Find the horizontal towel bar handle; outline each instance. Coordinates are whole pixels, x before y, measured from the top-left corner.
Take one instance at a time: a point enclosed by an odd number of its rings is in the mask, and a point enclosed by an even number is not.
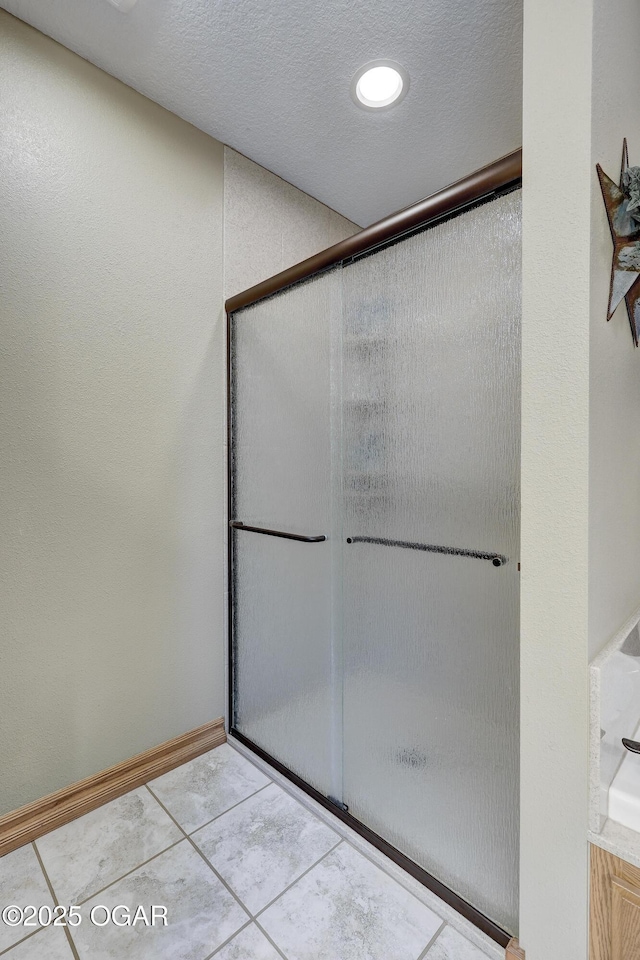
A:
[[[326,541],[327,537],[325,535],[311,536],[307,536],[265,528],[246,525],[242,522],[238,521],[230,521],[228,525],[232,528],[281,538],[289,539],[302,542],[313,543]]]
[[[505,565],[509,560],[506,556],[495,553],[484,552],[460,548],[382,538],[361,536],[347,538],[347,543],[369,543],[403,548],[448,555],[461,556],[491,561],[493,565],[497,567]]]

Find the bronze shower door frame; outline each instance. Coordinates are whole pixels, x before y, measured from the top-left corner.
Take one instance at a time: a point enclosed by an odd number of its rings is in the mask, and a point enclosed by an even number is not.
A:
[[[232,316],[234,312],[267,298],[340,264],[345,264],[453,217],[521,186],[522,178],[522,151],[518,150],[486,166],[425,199],[392,215],[274,276],[226,300],[227,329],[228,553],[228,690],[229,734],[318,802],[500,945],[506,947],[511,939],[510,935],[489,918],[353,816],[332,798],[326,797],[244,735],[234,727],[234,669],[233,636],[234,584],[233,552],[234,532],[244,527],[234,516],[234,486],[232,448]],[[280,536],[291,536],[282,532],[254,528],[254,532]],[[313,542],[325,538],[295,536],[292,538]]]

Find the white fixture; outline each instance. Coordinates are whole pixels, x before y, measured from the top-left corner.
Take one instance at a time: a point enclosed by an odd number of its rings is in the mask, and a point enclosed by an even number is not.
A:
[[[393,106],[399,102],[406,94],[409,84],[409,77],[405,70],[398,64],[389,60],[376,60],[363,65],[353,77],[351,85],[351,95],[357,105],[368,109],[379,110]]]
[[[121,12],[125,13],[130,11],[137,1],[138,0],[107,0]]]
[[[609,789],[609,797],[608,812],[609,818],[633,830],[640,832],[640,756],[627,751]],[[634,739],[640,736],[640,725],[633,734]]]

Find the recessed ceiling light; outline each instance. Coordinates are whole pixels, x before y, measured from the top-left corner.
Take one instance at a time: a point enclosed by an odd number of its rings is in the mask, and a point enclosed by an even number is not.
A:
[[[409,84],[409,77],[405,70],[398,64],[389,60],[376,60],[363,65],[354,75],[351,85],[351,95],[357,105],[365,108],[378,110],[390,107],[398,103],[406,94]]]

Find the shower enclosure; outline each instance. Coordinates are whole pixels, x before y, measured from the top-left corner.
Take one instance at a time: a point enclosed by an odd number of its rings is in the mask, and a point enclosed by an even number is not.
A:
[[[518,751],[519,453],[521,197],[519,152],[229,301],[230,732],[286,774],[503,945],[517,930],[518,856]]]

